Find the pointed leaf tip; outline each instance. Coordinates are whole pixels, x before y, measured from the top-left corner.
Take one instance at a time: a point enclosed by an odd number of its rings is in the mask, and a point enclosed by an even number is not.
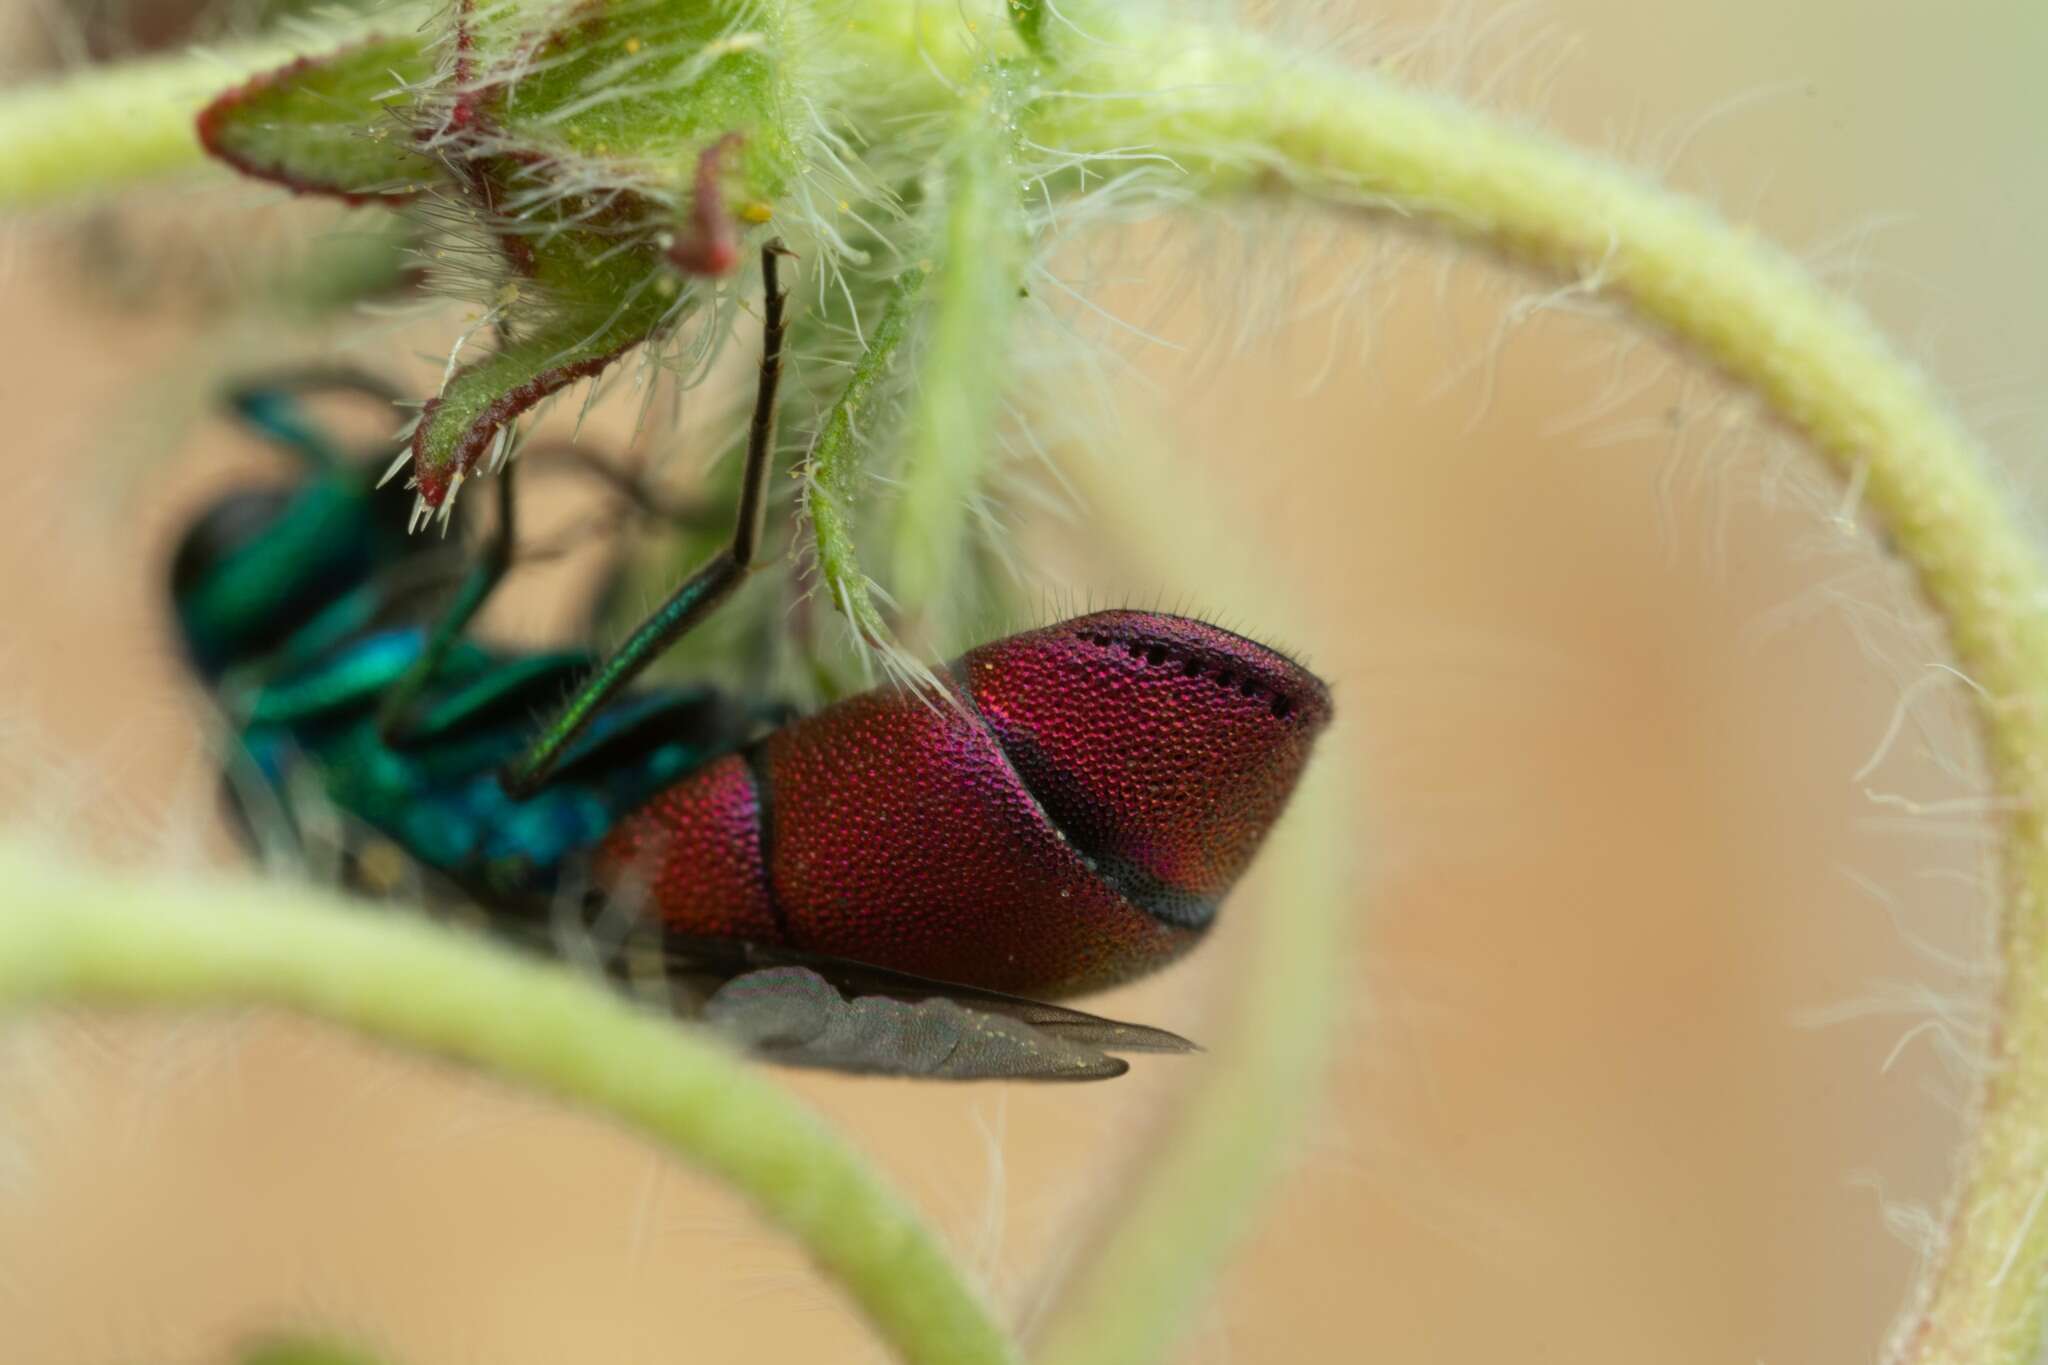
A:
[[[197,135],[209,153],[246,174],[283,185],[296,192],[332,196],[352,203],[405,200],[437,181],[441,171],[434,160],[418,151],[400,115],[412,101],[412,88],[433,75],[433,59],[424,37],[375,38],[320,57],[304,57],[221,94],[197,116]]]

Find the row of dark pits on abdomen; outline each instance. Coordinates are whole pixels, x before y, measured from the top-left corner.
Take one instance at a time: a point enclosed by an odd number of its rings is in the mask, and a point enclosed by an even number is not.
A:
[[[1201,659],[1192,655],[1184,657],[1163,646],[1151,645],[1140,649],[1126,639],[1104,633],[1091,633],[1085,637],[1100,648],[1121,649],[1151,666],[1162,666],[1179,662],[1186,677],[1205,677],[1225,690],[1234,690],[1247,699],[1269,698],[1269,709],[1275,718],[1285,720],[1293,711],[1293,702],[1285,696],[1262,687],[1249,676],[1240,677],[1226,665],[1211,667]]]

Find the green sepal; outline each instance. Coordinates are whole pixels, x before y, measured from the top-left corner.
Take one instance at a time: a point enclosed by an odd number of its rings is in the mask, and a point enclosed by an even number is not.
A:
[[[527,242],[522,249],[531,277],[510,286],[503,310],[505,338],[488,357],[460,370],[424,408],[413,438],[413,480],[426,504],[438,507],[489,452],[501,429],[536,403],[576,381],[595,376],[627,350],[662,331],[685,307],[677,277],[649,250],[618,252],[598,234],[571,232],[541,244]]]
[[[928,294],[911,374],[898,480],[901,490],[889,529],[889,587],[903,602],[919,604],[923,629],[954,649],[970,642],[958,635],[959,613],[987,594],[988,579],[972,549],[965,509],[983,492],[996,456],[1004,374],[1029,254],[1029,236],[1015,156],[1010,73],[992,64],[967,91],[971,107],[952,136],[926,192],[934,206]]]
[[[460,372],[423,414],[414,439],[413,481],[428,505],[440,505],[517,415],[571,383],[599,373],[629,348],[664,333],[694,299],[681,277],[726,275],[743,261],[743,227],[767,221],[797,162],[796,139],[780,120],[788,98],[780,34],[760,10],[698,0],[583,0],[456,9],[460,64],[435,150],[461,166],[510,267],[506,300],[500,304],[498,353]]]
[[[793,107],[779,19],[770,7],[689,0],[584,0],[553,7],[556,27],[537,43],[532,38],[535,5],[491,9],[472,17],[469,36],[483,83],[477,92],[477,114],[497,147],[525,158],[559,162],[563,184],[625,187],[676,210],[686,207],[696,192],[699,162],[708,149],[730,137],[733,145],[717,167],[727,202],[741,221],[761,221],[769,214],[798,160],[795,139],[782,122],[782,110]]]
[[[434,74],[435,60],[425,37],[376,38],[326,56],[303,58],[216,97],[198,116],[198,136],[210,153],[247,174],[281,184],[298,192],[335,196],[351,202],[406,198],[442,179],[439,163],[418,149],[414,131],[404,116],[416,107],[416,88]]]
[[[863,429],[900,349],[919,299],[927,272],[915,266],[898,276],[881,319],[817,436],[809,461],[803,503],[811,521],[818,576],[826,595],[868,645],[887,646],[894,638],[874,601],[871,583],[861,564],[855,534],[856,508],[869,481],[866,460],[873,434]]]
[[[356,198],[400,199],[436,183],[473,211],[466,233],[503,259],[492,295],[496,353],[460,371],[424,409],[413,438],[413,482],[427,504],[439,507],[523,411],[670,328],[696,296],[683,277],[727,275],[744,261],[744,228],[767,222],[799,164],[798,139],[783,114],[800,103],[790,95],[779,16],[766,9],[714,0],[554,0],[486,5],[457,0],[439,38],[383,39],[269,74],[217,100],[200,122],[208,147],[243,170],[299,189]]]

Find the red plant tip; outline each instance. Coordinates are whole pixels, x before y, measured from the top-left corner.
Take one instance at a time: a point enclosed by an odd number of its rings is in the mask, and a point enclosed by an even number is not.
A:
[[[699,156],[694,180],[688,228],[669,245],[666,254],[670,262],[683,271],[698,276],[715,277],[729,274],[739,266],[742,258],[738,222],[727,206],[720,180],[726,155],[744,140],[739,132],[729,132],[710,144]]]
[[[436,471],[416,470],[413,484],[419,497],[430,507],[439,509],[448,494],[453,483],[452,476]]]
[[[1200,621],[1154,613],[1113,610],[985,644],[960,660],[961,679],[1001,746],[1053,823],[1127,897],[1170,922],[1203,922],[1242,873],[1291,796],[1314,743],[1333,715],[1330,695],[1322,680],[1276,650]]]
[[[437,443],[438,417],[444,398],[434,397],[423,406],[412,440],[413,479],[420,496],[430,507],[439,507],[457,482],[472,475],[497,438],[501,429],[550,395],[575,382],[597,375],[626,348],[621,347],[541,370],[493,395],[449,443]],[[451,384],[464,381],[475,371],[473,367],[461,370]]]

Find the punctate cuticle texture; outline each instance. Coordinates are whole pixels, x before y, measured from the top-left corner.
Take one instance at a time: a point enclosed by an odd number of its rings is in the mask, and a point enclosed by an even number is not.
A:
[[[968,985],[1045,997],[1122,982],[1170,961],[1198,938],[1287,803],[1332,706],[1323,683],[1279,652],[1198,621],[1152,613],[1107,611],[1006,638],[971,651],[953,665],[951,699],[887,687],[849,699],[771,735],[747,754],[710,764],[628,817],[607,841],[597,869],[601,883],[637,879],[666,923],[680,933],[746,937]]]

